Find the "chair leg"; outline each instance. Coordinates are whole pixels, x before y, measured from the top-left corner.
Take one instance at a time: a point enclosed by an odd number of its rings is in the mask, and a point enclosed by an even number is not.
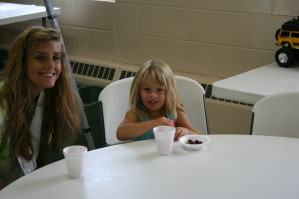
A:
[[[103,110],[103,106],[101,101],[99,101],[99,106],[100,122],[100,128],[101,136],[100,134],[101,140],[101,144],[102,146],[100,147],[104,147],[108,146],[108,145],[106,141],[105,130],[104,117]]]
[[[203,102],[204,106],[205,120],[207,132],[207,135],[211,134],[210,133],[208,119],[207,111],[206,110],[205,95],[203,95]]]
[[[251,136],[253,131],[254,117],[254,112],[252,112],[251,122],[250,129],[250,134]]]

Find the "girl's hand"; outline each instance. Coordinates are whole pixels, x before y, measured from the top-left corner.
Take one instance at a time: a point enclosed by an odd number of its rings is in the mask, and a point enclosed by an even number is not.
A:
[[[175,126],[175,121],[173,120],[169,120],[169,121],[171,124],[171,126]]]
[[[155,123],[155,126],[174,126],[174,121],[169,119],[165,117],[162,117],[158,118],[152,121],[156,122]]]
[[[174,140],[177,141],[178,141],[180,137],[187,135],[195,134],[195,132],[183,127],[177,127],[176,130],[174,137]]]

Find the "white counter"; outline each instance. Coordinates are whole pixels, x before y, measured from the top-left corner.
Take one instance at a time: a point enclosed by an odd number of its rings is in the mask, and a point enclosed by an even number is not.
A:
[[[0,25],[2,25],[14,23],[24,21],[41,18],[47,16],[46,8],[44,6],[28,5],[22,4],[8,3],[4,3],[0,2]],[[59,8],[54,8],[55,13],[57,14],[61,14],[61,9]]]
[[[291,68],[283,68],[279,66],[275,63],[272,63],[238,75],[222,80],[213,83],[212,92],[212,96],[214,97],[250,104],[254,104],[263,97],[274,94],[286,92],[299,91],[299,65]]]

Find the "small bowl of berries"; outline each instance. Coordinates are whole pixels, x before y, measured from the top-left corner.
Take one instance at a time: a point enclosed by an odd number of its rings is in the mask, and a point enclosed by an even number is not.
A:
[[[180,138],[179,137],[179,142],[181,142],[184,146],[186,149],[194,151],[202,149],[210,142],[210,138],[206,136],[202,135],[187,135]]]

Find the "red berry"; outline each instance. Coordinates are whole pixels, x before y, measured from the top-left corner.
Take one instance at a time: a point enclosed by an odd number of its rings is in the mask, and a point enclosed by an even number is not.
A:
[[[190,138],[188,141],[189,144],[194,144],[194,143]]]
[[[202,144],[204,142],[197,140],[195,140],[195,144]]]

